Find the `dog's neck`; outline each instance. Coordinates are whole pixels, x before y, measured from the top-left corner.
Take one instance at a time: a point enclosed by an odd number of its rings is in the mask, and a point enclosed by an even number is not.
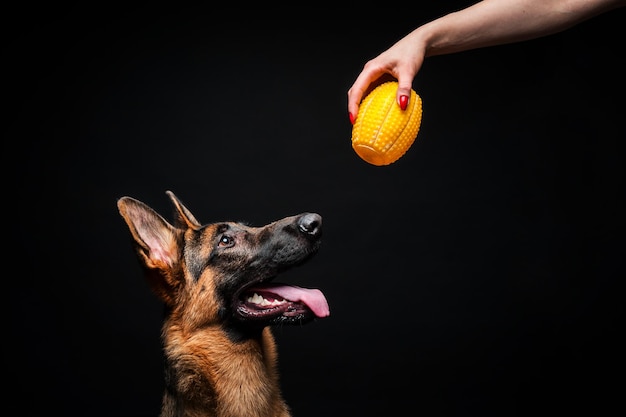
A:
[[[275,341],[269,328],[264,328],[259,337],[235,342],[219,327],[209,327],[189,334],[174,326],[170,325],[164,337],[164,343],[167,366],[166,371],[166,390],[163,401],[162,417],[183,415],[233,417],[286,417],[290,415],[280,393],[278,373],[276,368],[277,356]]]

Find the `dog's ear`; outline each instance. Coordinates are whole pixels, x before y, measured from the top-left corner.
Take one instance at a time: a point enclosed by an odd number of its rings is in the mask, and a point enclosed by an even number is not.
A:
[[[178,235],[182,232],[175,228],[154,210],[145,204],[130,197],[121,197],[117,203],[119,211],[128,226],[135,244],[136,253],[145,269],[148,281],[155,293],[167,304],[173,303],[175,288],[180,284],[175,279],[172,270],[179,259],[179,250]]]
[[[171,200],[175,208],[175,225],[180,228],[192,228],[196,229],[202,226],[201,224],[183,204],[180,199],[175,196],[173,192],[169,191],[165,191]]]

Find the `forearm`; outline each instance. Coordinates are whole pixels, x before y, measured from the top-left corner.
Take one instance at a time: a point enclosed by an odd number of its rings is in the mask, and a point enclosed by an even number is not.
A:
[[[562,31],[582,21],[609,10],[626,5],[626,0],[569,0],[565,1],[553,0],[484,0],[460,11],[451,13],[422,26],[409,35],[410,37],[423,38],[422,44],[426,45],[426,56],[446,54],[484,47],[521,41],[539,37]]]
[[[397,100],[399,105],[403,96],[410,96],[412,83],[423,63],[425,57],[459,52],[484,47],[522,41],[539,37],[562,31],[583,21],[613,9],[626,6],[626,0],[483,0],[461,10],[449,14],[418,27],[375,58],[368,61],[348,92],[348,110],[353,124],[358,111],[360,101],[371,86],[385,74],[398,79]]]

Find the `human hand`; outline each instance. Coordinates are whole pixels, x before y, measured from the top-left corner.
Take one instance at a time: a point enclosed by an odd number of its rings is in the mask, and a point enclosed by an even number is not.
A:
[[[387,81],[398,80],[398,87],[395,100],[402,110],[406,109],[409,103],[413,81],[423,62],[426,53],[425,44],[421,41],[418,32],[414,31],[403,38],[391,47],[373,59],[368,61],[348,92],[348,111],[351,123],[355,122],[362,99],[377,86]]]

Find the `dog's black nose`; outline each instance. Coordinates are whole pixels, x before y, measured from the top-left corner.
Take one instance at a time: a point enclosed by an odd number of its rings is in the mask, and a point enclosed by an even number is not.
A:
[[[319,214],[313,213],[305,213],[298,218],[297,222],[300,232],[313,236],[318,236],[321,234],[322,226],[322,218]]]

